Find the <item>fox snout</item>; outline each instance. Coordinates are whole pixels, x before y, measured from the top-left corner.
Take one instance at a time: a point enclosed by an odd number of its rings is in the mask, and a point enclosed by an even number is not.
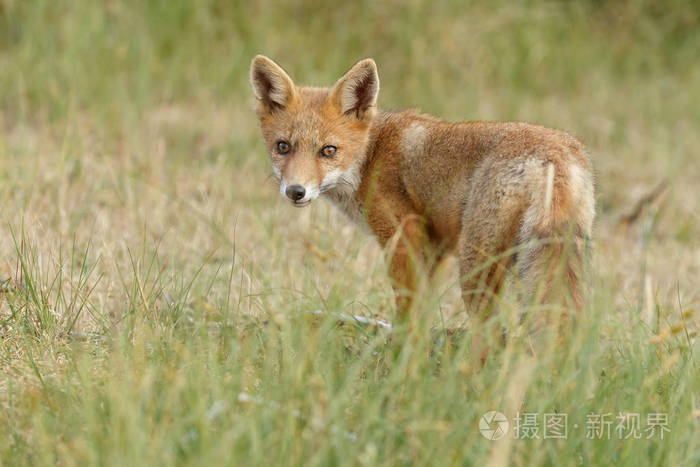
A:
[[[280,194],[287,199],[296,207],[303,207],[309,204],[319,196],[319,189],[314,187],[308,186],[304,184],[294,182],[288,183],[284,181],[280,181]]]
[[[306,191],[304,187],[300,185],[291,185],[286,188],[285,193],[288,198],[293,201],[299,201],[305,197]]]

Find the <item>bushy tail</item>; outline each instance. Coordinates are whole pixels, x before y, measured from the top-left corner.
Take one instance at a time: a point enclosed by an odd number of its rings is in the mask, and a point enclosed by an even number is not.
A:
[[[543,193],[535,194],[525,216],[519,234],[518,270],[524,287],[524,302],[539,305],[563,318],[564,323],[569,321],[568,317],[584,308],[584,266],[593,215],[593,203],[592,182],[589,175],[577,166],[568,166],[568,173],[559,174],[555,177],[553,164],[549,164],[546,171],[546,185]],[[548,312],[540,318],[551,320]]]
[[[522,245],[523,251],[519,255],[519,275],[524,285],[526,301],[538,304],[556,304],[579,311],[583,309],[583,287],[582,283],[583,275],[586,237],[578,226],[564,225],[548,233],[535,236]]]

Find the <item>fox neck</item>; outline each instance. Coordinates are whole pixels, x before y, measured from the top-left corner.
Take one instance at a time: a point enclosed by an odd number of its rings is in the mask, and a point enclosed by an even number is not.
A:
[[[364,217],[362,206],[358,199],[357,194],[358,188],[361,181],[360,171],[360,167],[355,167],[343,177],[344,181],[333,188],[323,193],[322,196],[329,200],[348,216],[352,221],[360,223]]]
[[[358,197],[358,190],[362,180],[362,176],[365,167],[366,153],[363,161],[358,161],[347,171],[343,174],[334,188],[324,192],[322,196],[331,201],[335,205],[351,220],[355,223],[360,225],[364,225],[364,211],[361,203]]]

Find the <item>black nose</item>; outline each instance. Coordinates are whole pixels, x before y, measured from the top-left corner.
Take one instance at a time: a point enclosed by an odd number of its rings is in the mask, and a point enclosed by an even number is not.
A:
[[[305,195],[305,188],[300,185],[291,185],[286,188],[286,196],[290,199],[296,201],[302,199]]]

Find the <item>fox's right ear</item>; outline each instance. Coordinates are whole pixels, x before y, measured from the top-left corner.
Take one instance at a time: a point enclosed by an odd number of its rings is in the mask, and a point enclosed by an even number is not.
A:
[[[272,60],[262,55],[258,55],[252,60],[250,72],[250,79],[254,95],[259,101],[270,109],[279,108],[284,108],[291,100],[294,95],[294,83],[285,71]]]

